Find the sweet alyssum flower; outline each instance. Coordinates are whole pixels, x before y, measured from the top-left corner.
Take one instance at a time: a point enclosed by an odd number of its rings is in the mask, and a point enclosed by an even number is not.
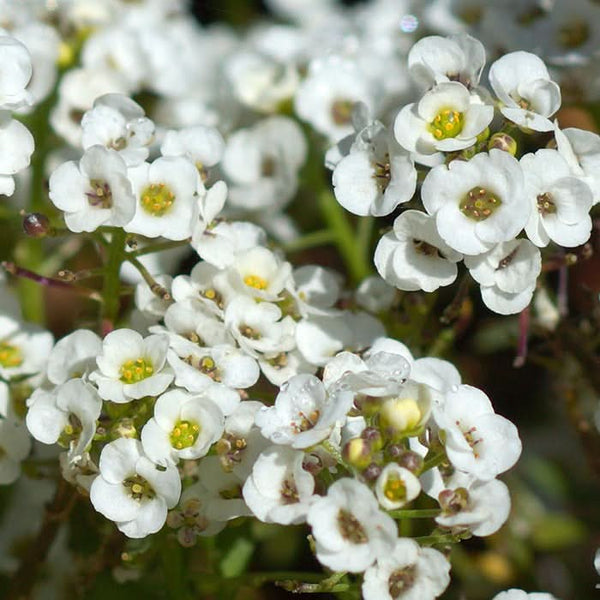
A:
[[[261,521],[284,524],[297,524],[305,521],[310,505],[316,497],[313,495],[315,484],[313,476],[303,469],[304,453],[285,446],[272,446],[263,451],[255,461],[252,472],[245,482],[243,489],[243,496],[253,514]]]
[[[94,387],[81,379],[71,379],[48,392],[37,388],[27,402],[29,408],[26,417],[27,428],[34,438],[46,444],[53,444],[58,442],[62,445],[68,447],[70,460],[79,459],[91,442],[96,431],[96,422],[101,413],[102,401]]]
[[[592,223],[589,213],[593,203],[593,194],[586,182],[574,176],[567,162],[558,151],[550,149],[541,149],[536,152],[524,155],[520,160],[525,176],[525,192],[532,205],[531,215],[525,229],[527,236],[538,247],[545,247],[551,240],[564,247],[574,247],[584,243],[589,239]]]
[[[51,382],[56,385],[61,384],[74,377],[87,377],[96,367],[96,358],[102,349],[102,342],[98,335],[89,330],[79,328],[58,341],[51,350],[48,360],[46,375]]]
[[[481,295],[484,302],[490,309],[500,314],[513,314],[521,311],[529,304],[535,288],[538,275],[540,274],[542,265],[540,251],[529,240],[521,238],[501,243],[487,253],[465,257],[465,264],[469,269],[471,276],[481,285]]]
[[[102,226],[113,226],[122,227],[131,221],[135,212],[135,202],[131,184],[128,177],[126,164],[116,151],[97,145],[89,148],[78,163],[71,161],[62,164],[51,174],[49,196],[55,206],[65,212],[65,223],[70,230],[76,232],[91,232]]]
[[[389,554],[377,558],[376,564],[365,571],[362,592],[365,600],[433,600],[441,595],[450,582],[450,563],[442,553],[432,548],[421,548],[413,539],[403,538],[397,540],[395,545]]]
[[[392,510],[399,509],[413,500],[418,496],[421,490],[421,485],[417,477],[409,470],[394,463],[389,463],[384,467],[375,484],[375,492],[380,505],[386,510]]]
[[[537,55],[528,52],[518,51],[504,55],[493,63],[490,68],[489,79],[492,88],[502,104],[500,110],[505,117],[520,126],[537,131],[550,131],[555,128],[549,118],[560,108],[561,96],[559,85],[552,81],[544,62]]]
[[[534,592],[528,593],[519,589],[513,588],[495,595],[492,600],[558,600],[554,596],[548,593],[538,592]]]
[[[397,539],[397,528],[393,519],[380,510],[376,498],[366,485],[349,477],[338,480],[329,487],[326,496],[316,499],[310,507],[307,517],[307,521],[311,527],[315,542],[317,559],[325,566],[335,571],[361,572],[368,568],[377,560],[392,553]]]
[[[374,262],[379,273],[387,282],[399,289],[407,291],[423,290],[429,292],[435,291],[438,287],[452,284],[457,276],[457,264],[463,256],[450,247],[440,236],[437,230],[434,217],[415,210],[406,210],[394,220],[393,230],[385,234],[379,241],[375,251]]]
[[[428,213],[434,216],[438,232],[447,245],[457,251],[465,254],[476,255],[488,251],[495,243],[513,239],[525,225],[529,217],[531,207],[524,197],[524,176],[518,161],[509,154],[493,148],[488,154],[480,153],[467,162],[455,160],[448,165],[438,165],[429,172],[423,184],[422,191],[423,204]]]
[[[98,370],[90,374],[90,380],[96,383],[100,396],[104,399],[119,403],[124,403],[147,396],[157,396],[165,390],[173,380],[172,370],[165,368],[168,345],[168,338],[163,335],[151,335],[145,338],[135,331],[128,329],[118,329],[108,334],[104,339],[102,345],[102,352],[97,359]]]
[[[344,418],[351,406],[353,398],[352,392],[341,390],[327,392],[323,384],[316,376],[308,374],[300,374],[293,377],[282,386],[273,406],[263,408],[257,412],[255,420],[263,436],[278,444],[290,445],[294,448],[308,448],[329,437],[336,422]]]
[[[22,422],[10,416],[0,418],[0,485],[4,485],[12,483],[18,479],[21,473],[21,463],[29,454],[31,447],[31,438],[26,428]]]
[[[394,123],[394,134],[400,145],[410,152],[416,152],[423,155],[430,155],[439,152],[451,152],[464,149],[474,144],[479,134],[483,132],[492,120],[494,112],[493,106],[485,104],[479,96],[472,93],[460,82],[442,82],[424,94],[419,102],[408,105],[401,109]]]
[[[132,538],[142,538],[161,529],[165,522],[168,509],[177,505],[181,492],[181,479],[175,466],[167,464],[159,469],[144,453],[141,442],[131,438],[120,438],[103,447],[99,463],[100,473],[93,482],[90,489],[90,499],[95,509],[109,519],[115,521],[120,531]]]
[[[147,456],[158,464],[175,464],[181,459],[196,459],[206,455],[211,445],[219,439],[223,431],[224,421],[223,413],[208,397],[198,394],[192,394],[176,388],[161,395],[154,406],[154,416],[146,423],[141,433],[142,445]]]

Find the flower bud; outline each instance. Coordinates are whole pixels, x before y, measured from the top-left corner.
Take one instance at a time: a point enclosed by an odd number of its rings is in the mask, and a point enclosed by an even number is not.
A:
[[[377,452],[382,449],[384,441],[381,432],[377,428],[373,427],[367,427],[361,432],[361,437],[369,443],[370,448],[372,452]]]
[[[448,489],[444,490],[439,494],[438,499],[443,512],[446,516],[457,514],[467,507],[469,498],[468,491],[463,486],[454,490]]]
[[[132,418],[125,417],[116,422],[112,428],[111,433],[114,438],[135,438],[137,435],[137,430]]]
[[[380,424],[385,434],[393,439],[397,439],[407,432],[415,430],[419,425],[423,416],[416,400],[409,398],[391,398],[383,403],[380,412]]]
[[[24,216],[22,225],[24,233],[30,237],[37,238],[43,238],[50,234],[52,228],[51,227],[48,217],[40,213],[31,213]]]
[[[371,462],[371,450],[369,442],[360,437],[347,441],[342,452],[344,460],[354,467],[360,470],[365,469]]]
[[[396,461],[398,465],[405,468],[410,471],[414,473],[418,473],[422,467],[423,463],[423,458],[415,452],[409,451],[405,451]]]
[[[368,481],[374,481],[380,476],[382,469],[380,466],[375,463],[371,463],[362,473],[363,477]]]
[[[507,152],[513,156],[515,156],[517,151],[517,143],[515,139],[511,136],[502,132],[498,132],[492,135],[488,143],[488,150],[495,149],[499,149],[503,151]]]

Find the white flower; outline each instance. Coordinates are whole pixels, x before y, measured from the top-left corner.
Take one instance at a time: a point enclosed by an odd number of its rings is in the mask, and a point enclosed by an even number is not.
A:
[[[503,105],[500,110],[505,117],[520,126],[537,131],[551,131],[555,127],[549,119],[560,107],[561,101],[560,87],[550,77],[544,62],[538,56],[527,52],[520,51],[506,54],[494,62],[490,67],[489,80],[492,88]]]
[[[135,331],[128,329],[118,329],[108,334],[102,342],[102,352],[97,359],[98,370],[90,375],[90,379],[97,384],[100,396],[104,399],[119,403],[124,403],[147,396],[156,396],[162,393],[173,380],[172,372],[165,368],[168,345],[168,337],[163,335],[151,335],[145,338]]]
[[[344,419],[352,404],[353,394],[349,391],[338,390],[327,392],[323,384],[316,376],[309,374],[298,374],[283,384],[273,406],[261,408],[256,414],[255,421],[263,436],[269,439],[276,444],[290,445],[294,448],[307,448],[321,442],[329,436],[336,423]]]
[[[362,592],[365,600],[433,600],[441,595],[450,582],[450,563],[442,553],[432,548],[422,548],[414,540],[403,538],[398,540],[390,553],[385,556],[378,557],[376,565],[369,568],[365,571]]]
[[[492,600],[558,600],[554,596],[548,593],[537,592],[529,593],[519,589],[514,588],[501,592],[493,597]]]
[[[580,178],[588,184],[594,196],[594,205],[600,201],[600,136],[596,133],[575,128],[568,128],[561,131],[556,124],[554,132],[558,151],[568,163],[573,175]]]
[[[298,171],[306,160],[307,147],[302,131],[296,122],[286,117],[274,116],[258,122],[251,128],[238,130],[228,139],[223,156],[222,167],[229,182],[229,201],[231,205],[243,210],[271,209],[284,206],[295,195],[298,183]]]
[[[73,161],[63,163],[51,175],[49,184],[50,188],[49,195],[54,205],[65,212],[65,223],[70,230],[76,232],[91,232],[102,226],[111,226],[122,227],[131,221],[135,212],[135,202],[130,181],[127,176],[126,164],[116,151],[107,149],[101,146],[91,146],[85,153],[78,164]]]
[[[90,499],[95,509],[109,519],[116,522],[118,529],[130,538],[142,538],[161,529],[165,522],[168,510],[177,504],[181,491],[181,481],[176,467],[168,464],[160,469],[144,454],[141,443],[137,440],[129,438],[121,438],[106,445],[102,451],[99,462],[100,474],[91,485]]]
[[[5,379],[25,375],[34,375],[44,371],[53,343],[53,339],[51,334],[34,325],[22,323],[6,315],[0,315],[0,376]]]
[[[141,439],[145,454],[158,464],[176,464],[181,459],[196,459],[206,455],[212,444],[220,438],[224,428],[224,417],[217,405],[204,395],[196,395],[177,389],[161,395],[154,406],[154,416],[146,423],[141,433]]]
[[[171,240],[183,240],[191,236],[194,224],[197,217],[197,194],[201,184],[197,169],[190,161],[182,157],[162,157],[155,160],[152,164],[144,163],[129,170],[129,176],[132,182],[137,203],[135,215],[125,228],[127,232],[136,233],[153,238],[161,236]]]
[[[419,494],[421,490],[421,485],[418,479],[412,472],[405,468],[399,466],[395,463],[389,463],[383,469],[375,483],[375,492],[380,505],[386,510],[393,510],[401,508],[416,498]]]
[[[294,298],[298,312],[304,316],[311,314],[324,314],[336,303],[339,298],[341,290],[341,280],[338,272],[316,265],[304,265],[292,270],[292,281],[288,283],[287,290]]]
[[[31,448],[31,438],[25,426],[21,422],[10,417],[4,417],[0,419],[0,485],[5,485],[13,483],[20,476],[21,470],[21,463],[27,456]]]
[[[250,475],[243,486],[243,497],[253,514],[261,521],[286,525],[301,523],[305,521],[310,505],[315,498],[313,495],[315,484],[313,476],[303,469],[304,453],[287,447],[279,446],[271,446],[262,452],[255,462]]]
[[[312,534],[315,540],[317,558],[324,566],[335,571],[361,572],[371,566],[375,560],[382,558],[392,552],[397,539],[397,527],[393,519],[379,509],[377,500],[367,486],[351,478],[343,478],[331,485],[325,497],[318,498],[310,507],[306,520],[312,528]]]
[[[529,217],[531,207],[524,197],[524,176],[518,161],[506,152],[494,149],[487,153],[480,153],[467,162],[454,160],[448,166],[440,165],[431,170],[423,183],[422,192],[423,204],[428,213],[435,216],[438,232],[443,240],[452,248],[465,254],[477,255],[487,251],[496,243],[514,238],[525,225]]]
[[[96,368],[96,358],[101,351],[102,343],[98,335],[89,330],[78,329],[58,341],[52,349],[48,358],[47,371],[47,378],[55,385],[61,384],[74,377],[85,377]]]
[[[370,346],[375,339],[384,335],[385,331],[381,322],[367,313],[361,312],[355,313],[345,311],[331,316],[312,316],[299,322],[296,328],[296,341],[298,348],[304,357],[309,363],[320,366],[325,366],[332,357],[342,350],[358,351]]]
[[[395,219],[393,231],[385,234],[379,241],[375,251],[374,263],[381,276],[390,284],[401,290],[410,291],[423,290],[431,293],[440,287],[453,283],[457,275],[457,264],[463,256],[448,246],[437,232],[435,218],[417,210],[406,210]]]
[[[476,536],[488,536],[498,531],[508,518],[511,506],[509,491],[507,487],[503,482],[496,479],[485,481],[473,480],[469,477],[459,472],[455,472],[438,496],[442,510],[442,514],[436,518],[436,522],[443,527],[452,528],[466,528]]]
[[[31,94],[26,89],[33,73],[30,54],[26,47],[14,37],[7,35],[0,35],[0,109],[14,110],[31,104],[32,100]]]
[[[184,156],[193,162],[203,177],[207,176],[207,170],[221,161],[225,144],[223,138],[217,129],[210,127],[198,125],[198,126],[185,128],[177,131],[169,130],[164,137],[160,148],[162,156]]]
[[[306,79],[300,85],[294,98],[294,107],[298,116],[334,142],[351,133],[353,129],[352,124],[352,110],[355,102],[363,102],[371,111],[375,106],[376,89],[366,75],[353,62],[335,55],[311,61]]]
[[[430,155],[439,152],[451,152],[464,149],[474,144],[479,134],[483,132],[492,120],[494,112],[493,106],[485,105],[478,95],[470,93],[466,87],[457,82],[444,82],[425,93],[419,102],[408,105],[401,109],[394,123],[394,132],[396,139],[406,150],[424,155]]]
[[[252,299],[245,296],[238,296],[229,303],[225,312],[225,325],[242,349],[251,356],[258,357],[260,353],[276,354],[290,350],[294,348],[294,337],[295,322],[290,316],[282,317],[281,309],[277,305],[266,302],[257,303]]]
[[[273,302],[281,299],[280,295],[284,288],[289,282],[291,273],[291,263],[282,260],[266,247],[259,246],[237,254],[227,272],[227,280],[233,291],[232,296],[242,294],[263,301]]]
[[[520,161],[525,175],[525,192],[532,206],[531,215],[525,229],[527,236],[536,246],[545,247],[551,240],[562,246],[574,247],[584,243],[589,239],[592,226],[591,218],[588,213],[593,203],[593,194],[587,183],[572,175],[568,163],[556,150],[542,149],[533,154],[528,154],[522,157]]]
[[[472,257],[465,257],[465,264],[469,269],[472,276],[481,286],[482,299],[488,308],[500,314],[512,314],[520,312],[529,304],[535,288],[537,278],[541,271],[541,257],[539,249],[526,239],[516,239],[499,244],[489,252]]]
[[[118,152],[128,167],[139,165],[148,157],[149,151],[148,147],[154,138],[154,124],[150,119],[146,118],[143,109],[133,100],[122,94],[111,93],[102,95],[95,100],[92,108],[83,115],[81,122],[82,130],[81,139],[83,148],[87,149],[95,145],[100,145]]]
[[[30,162],[30,158],[34,150],[34,139],[30,132],[23,124],[16,120],[11,118],[10,113],[4,110],[0,110],[0,193],[4,195],[9,196],[14,193],[15,185],[13,175],[23,170],[29,166]]]
[[[382,278],[377,275],[366,277],[359,285],[355,293],[355,298],[358,305],[362,308],[372,313],[380,313],[390,309],[396,297],[396,292],[394,286],[390,285]]]
[[[426,88],[445,81],[458,81],[469,88],[477,85],[485,62],[485,50],[483,44],[478,40],[466,34],[460,34],[447,37],[435,36],[427,36],[417,41],[412,47],[408,55],[408,65],[411,76]]]
[[[447,392],[444,406],[434,411],[434,417],[440,429],[444,431],[445,447],[448,458],[455,468],[484,481],[488,481],[512,467],[520,456],[522,447],[516,426],[505,418],[495,413],[488,397],[479,389],[464,384]]]
[[[417,174],[412,158],[392,138],[389,132],[381,123],[376,121],[358,132],[349,153],[340,160],[334,168],[332,181],[337,201],[349,212],[362,216],[372,215],[377,216],[384,216],[391,213],[399,204],[410,201],[416,189]]]
[[[47,392],[41,389],[37,389],[28,400],[27,404],[29,408],[26,418],[27,427],[35,439],[45,444],[53,444],[59,442],[64,446],[69,446],[69,461],[80,458],[91,443],[96,430],[96,422],[100,415],[102,402],[95,388],[81,379],[72,379],[58,386],[51,392]]]

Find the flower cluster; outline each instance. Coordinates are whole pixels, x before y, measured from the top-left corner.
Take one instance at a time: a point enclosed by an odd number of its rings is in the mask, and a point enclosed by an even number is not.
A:
[[[551,245],[571,248],[587,243],[593,226],[589,211],[596,202],[597,175],[592,167],[600,156],[600,136],[574,128],[562,130],[550,119],[560,107],[560,91],[539,56],[521,51],[504,55],[489,67],[489,82],[497,100],[479,82],[486,58],[481,42],[465,34],[446,38],[435,36],[423,38],[413,46],[408,55],[408,68],[414,79],[425,88],[419,100],[401,108],[390,132],[380,121],[370,119],[364,106],[358,108],[354,121],[356,131],[327,156],[326,162],[333,170],[333,184],[337,200],[343,207],[357,215],[385,216],[412,200],[410,207],[395,217],[393,228],[378,242],[374,259],[378,272],[388,283],[403,291],[423,290],[429,292],[456,281],[461,260],[481,289],[482,301],[494,312],[506,315],[519,312],[529,305],[542,269],[541,249]],[[417,180],[422,182],[416,196]]]

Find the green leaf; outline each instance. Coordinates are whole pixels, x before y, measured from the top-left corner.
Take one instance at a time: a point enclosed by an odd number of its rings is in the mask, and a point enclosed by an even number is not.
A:
[[[220,571],[225,578],[231,578],[236,577],[244,573],[246,569],[254,551],[254,543],[250,540],[246,538],[240,537],[233,542],[231,546],[222,559],[219,566]]]
[[[548,514],[537,521],[534,525],[532,531],[532,541],[536,549],[547,551],[559,550],[577,543],[583,540],[586,534],[586,530],[583,524],[576,519],[566,514]]]

